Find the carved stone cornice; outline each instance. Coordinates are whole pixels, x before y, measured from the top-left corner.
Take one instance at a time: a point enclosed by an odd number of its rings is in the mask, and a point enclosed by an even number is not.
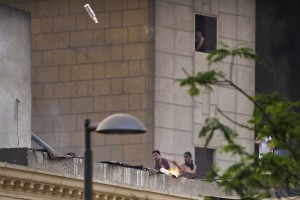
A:
[[[83,181],[82,177],[80,178],[62,174],[60,175],[46,171],[40,170],[33,170],[29,168],[20,166],[13,165],[5,163],[0,163],[0,193],[4,191],[9,191],[13,194],[22,193],[26,193],[34,199],[35,196],[39,196],[43,195],[46,200],[47,196],[52,199],[55,197],[58,199],[64,198],[71,199],[83,199]],[[132,197],[95,191],[93,194],[93,199],[116,200],[128,200],[133,199]]]
[[[42,183],[42,180],[39,182],[28,180],[15,179],[10,177],[6,177],[2,175],[1,174],[0,181],[0,187],[4,189],[14,190],[18,191],[22,190],[23,192],[36,193],[65,196],[74,197],[78,197],[82,198],[83,194],[81,193],[83,193],[82,189],[78,188],[66,187],[59,185],[52,184]]]
[[[25,192],[35,194],[40,194],[52,196],[68,197],[70,198],[83,199],[83,190],[80,188],[74,188],[55,185],[50,185],[32,181],[15,179],[12,179],[8,177],[0,177],[0,187],[4,189],[8,189],[12,190]],[[94,193],[93,195],[93,199],[115,200],[129,200],[134,198],[132,198],[118,195],[103,193]]]

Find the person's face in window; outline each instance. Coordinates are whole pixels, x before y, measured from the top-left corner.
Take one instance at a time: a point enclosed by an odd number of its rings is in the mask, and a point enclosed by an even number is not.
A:
[[[202,37],[202,32],[198,31],[197,30],[196,36],[200,38]]]

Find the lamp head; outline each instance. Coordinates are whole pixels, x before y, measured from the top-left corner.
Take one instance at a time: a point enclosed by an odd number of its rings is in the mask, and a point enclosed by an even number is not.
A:
[[[136,118],[128,114],[118,113],[119,114],[114,114],[106,118],[101,122],[99,124],[96,129],[97,134],[98,133],[107,134],[135,134],[144,133],[146,132],[146,128],[144,126],[142,122],[141,122]]]

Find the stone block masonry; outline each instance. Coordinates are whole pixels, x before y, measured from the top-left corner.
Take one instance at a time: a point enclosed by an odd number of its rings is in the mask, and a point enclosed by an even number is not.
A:
[[[153,149],[153,118],[153,112],[149,110],[153,100],[152,82],[154,69],[153,62],[154,52],[150,48],[154,46],[153,31],[147,27],[153,27],[154,17],[153,0],[136,0],[132,1],[116,0],[97,0],[90,3],[100,23],[95,24],[89,17],[84,8],[84,2],[76,0],[64,1],[57,0],[51,1],[35,1],[7,0],[4,4],[31,12],[32,66],[32,118],[33,122],[32,131],[63,153],[74,152],[79,156],[83,155],[83,137],[78,135],[84,134],[83,127],[85,117],[95,121],[100,121],[111,114],[118,112],[128,113],[140,117],[147,127],[149,137],[133,144],[129,141],[111,146],[109,136],[103,137],[103,141],[94,143],[93,147],[99,151],[105,151],[107,155],[104,159],[109,160],[117,157],[120,161],[144,164],[151,163],[151,154],[145,154]],[[133,152],[135,149],[136,159],[119,152]],[[100,152],[93,157],[97,162],[103,159]],[[71,137],[77,134],[77,142]],[[57,142],[58,138],[63,138],[62,142]]]
[[[216,70],[221,71],[228,76],[232,73],[232,81],[251,95],[254,94],[254,84],[255,76],[254,63],[238,58],[234,61],[232,71],[230,73],[230,68],[231,58],[224,59],[220,63],[209,66],[207,59],[208,53],[198,52],[194,50],[196,15],[214,17],[217,23],[216,32],[216,44],[224,43],[233,48],[242,47],[247,47],[255,49],[255,1],[251,0],[211,0],[207,1],[201,0],[155,0],[155,7],[155,110],[155,123],[155,149],[159,149],[164,156],[169,156],[177,160],[182,162],[183,158],[182,154],[187,151],[191,152],[195,161],[202,159],[194,155],[195,147],[203,147],[205,138],[199,138],[199,132],[203,126],[207,117],[218,117],[222,122],[238,132],[240,141],[250,153],[254,151],[253,137],[253,132],[246,130],[242,130],[215,111],[217,107],[222,110],[234,120],[246,122],[251,116],[253,109],[253,105],[235,90],[231,88],[220,86],[213,87],[213,92],[206,91],[196,97],[190,97],[186,88],[180,87],[177,79],[187,78],[187,76],[182,69],[183,67],[190,75],[200,72],[211,70]],[[222,137],[215,137],[208,147],[216,150],[213,161],[223,170],[240,159],[234,156],[230,157],[220,153],[219,149],[224,141]]]

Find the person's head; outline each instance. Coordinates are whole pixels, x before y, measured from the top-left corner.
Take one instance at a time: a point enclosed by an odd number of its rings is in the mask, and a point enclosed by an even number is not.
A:
[[[196,33],[197,38],[198,37],[202,37],[203,35],[201,31],[197,30]]]
[[[185,152],[184,155],[184,161],[190,163],[192,160],[192,156],[190,152]]]
[[[161,158],[160,151],[158,150],[153,150],[152,153],[153,160],[157,161]]]

